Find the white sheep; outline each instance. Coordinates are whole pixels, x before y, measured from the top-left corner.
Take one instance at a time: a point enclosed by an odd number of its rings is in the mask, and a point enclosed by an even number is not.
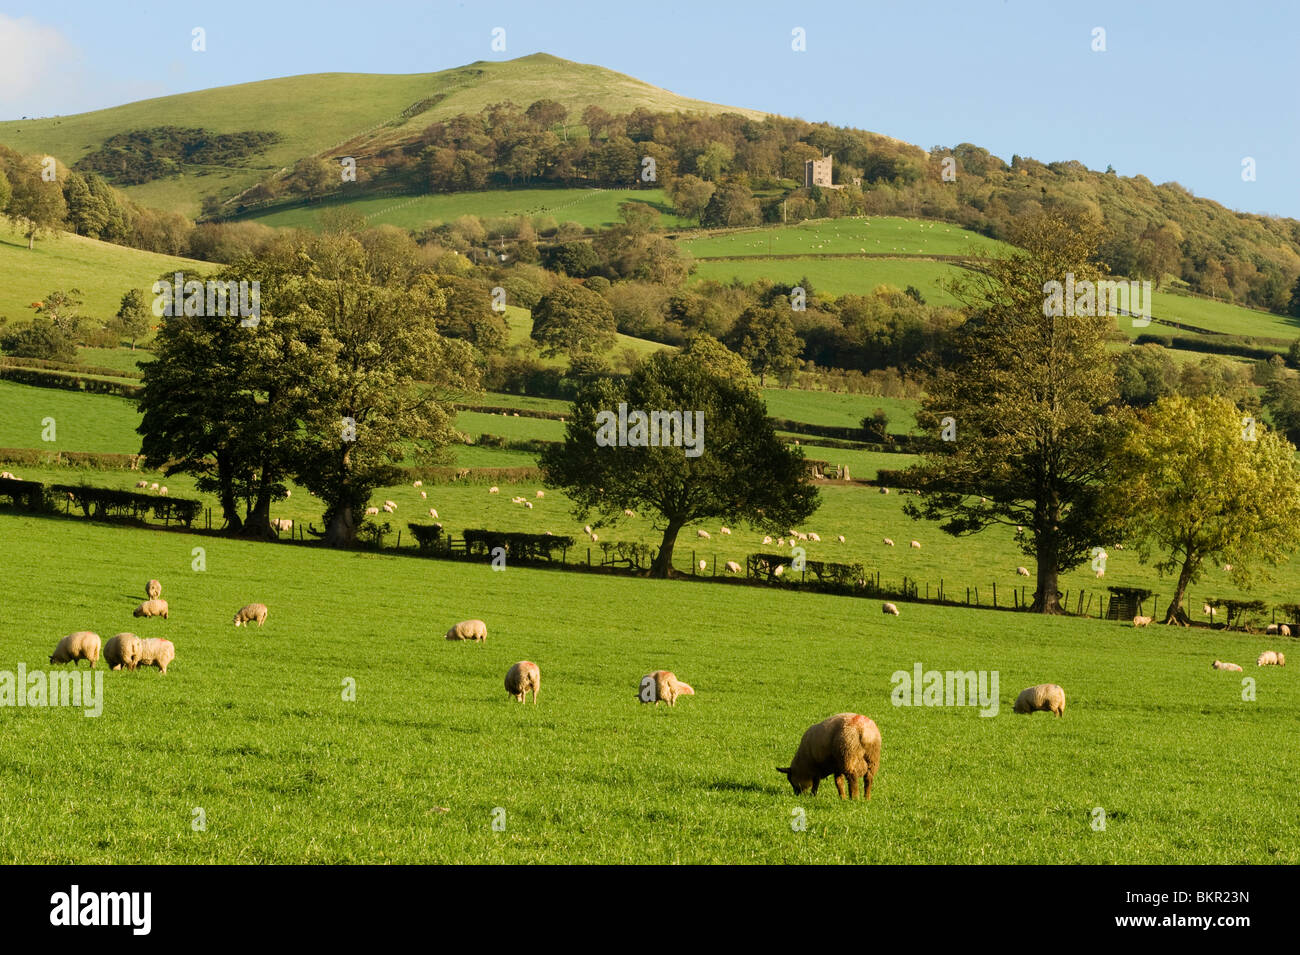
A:
[[[160,485],[156,482],[151,484],[150,489],[156,491],[159,489]]]
[[[1098,569],[1095,573],[1095,578],[1100,578],[1104,577],[1104,569]]]
[[[271,524],[272,528],[281,532],[288,532],[292,531],[293,525],[293,521],[289,519],[272,519]]]
[[[374,516],[379,513],[379,509],[376,507],[367,507],[364,512],[364,516]]]
[[[500,489],[496,486],[493,486],[489,488],[488,494],[498,494]]]
[[[881,487],[879,493],[887,495],[890,493],[889,488],[885,487]]]
[[[709,532],[703,529],[697,529],[697,537],[703,539],[711,539],[711,536]]]
[[[837,539],[839,543],[845,543],[846,539],[844,535],[839,535]]]
[[[385,503],[382,508],[385,513],[394,513],[394,507],[387,503]]]
[[[914,549],[921,549],[921,543],[915,539],[910,542],[910,547]]]
[[[165,486],[160,487],[158,492],[160,496],[168,496],[168,488]]]
[[[1257,666],[1266,666],[1268,665],[1285,666],[1285,657],[1283,653],[1277,652],[1270,650],[1266,650],[1260,654],[1257,660]]]
[[[1230,564],[1224,564],[1222,568],[1224,572],[1231,572],[1234,567]]]
[[[148,482],[143,480],[136,482],[135,486],[137,489],[144,488],[148,488]],[[4,475],[0,475],[0,477],[8,477],[7,471]]]
[[[438,513],[435,508],[429,508],[429,515],[431,518],[438,519]]]
[[[156,579],[152,579],[147,582],[146,589],[147,597],[151,600],[158,599],[161,595],[161,583]]]
[[[899,616],[900,612],[897,606],[891,602],[887,602],[882,605],[882,613],[888,615]]]
[[[598,542],[598,535],[594,532],[590,534],[590,538],[592,542]]]
[[[784,565],[778,565],[774,571],[774,576],[779,577],[783,575],[784,571]]]
[[[79,631],[70,634],[61,639],[48,660],[52,664],[76,662],[82,659],[87,660],[93,669],[100,656],[101,642],[98,634],[88,631]]]
[[[699,570],[704,571],[707,567],[707,561],[702,559],[698,561]]]
[[[1153,618],[1149,616],[1136,615],[1132,620],[1134,628],[1145,627],[1151,624]]]
[[[720,534],[725,535],[731,535],[732,531],[728,528],[724,526],[720,528]]]
[[[811,532],[807,535],[807,539],[808,539],[814,542],[820,542],[821,540],[820,536],[815,533]]]
[[[886,537],[887,538],[883,538],[883,544],[891,547],[895,546],[895,542],[891,539]]]
[[[534,662],[524,660],[512,665],[505,676],[505,690],[520,703],[526,702],[526,696],[530,690],[532,694],[532,702],[536,704],[537,696],[540,686],[540,669]]]
[[[1215,670],[1226,671],[1241,672],[1243,668],[1236,664],[1215,660],[1210,667]]]
[[[592,533],[592,529],[591,525],[584,525],[584,532],[589,535]]]
[[[773,541],[772,536],[765,536],[761,542],[765,545],[771,545]]]
[[[168,665],[174,660],[175,656],[174,644],[168,640],[160,638],[149,638],[141,641],[141,649],[137,666],[156,666],[162,675],[166,674]]]
[[[422,488],[422,480],[417,480],[413,482],[413,488]]]
[[[446,640],[467,640],[486,641],[486,625],[484,621],[477,619],[473,619],[459,622],[449,629],[446,634]]]
[[[391,500],[386,500],[384,503],[385,507],[392,510],[395,510],[397,506],[395,502]]]
[[[1028,569],[1023,566],[1019,566],[1021,567],[1017,567],[1016,572],[1018,576],[1029,577],[1030,573]]]
[[[1018,696],[1014,705],[1014,712],[1018,714],[1028,714],[1037,711],[1048,711],[1053,713],[1058,717],[1062,716],[1066,704],[1064,691],[1059,685],[1051,684],[1041,684],[1023,690]]]
[[[420,490],[420,495],[422,499],[427,499],[427,492]]]
[[[642,702],[653,702],[657,708],[660,701],[667,702],[670,707],[675,706],[676,699],[682,695],[696,695],[693,687],[677,679],[672,671],[658,670],[645,675],[641,680],[637,697]]]
[[[623,513],[625,517],[631,518],[636,516],[634,511],[630,509],[624,509]]]
[[[540,499],[545,497],[545,492],[542,490],[537,490],[535,494],[536,498]]]
[[[141,603],[133,612],[133,617],[153,617],[160,616],[165,619],[169,619],[169,610],[167,601],[160,599],[151,599]]]
[[[1292,634],[1291,628],[1286,624],[1282,624],[1279,629],[1280,635],[1285,636],[1291,636]]]
[[[1270,635],[1274,635],[1278,634],[1279,630],[1279,626],[1275,623],[1271,623],[1266,626],[1265,632]]]
[[[734,561],[727,561],[725,565],[727,571],[734,574],[737,574],[741,572],[741,566],[738,562]]]
[[[107,666],[114,670],[122,669],[135,670],[139,662],[142,651],[142,641],[134,633],[124,632],[116,635],[108,640],[103,646],[103,658]]]
[[[239,610],[233,619],[234,626],[248,625],[255,620],[259,627],[263,625],[268,615],[268,608],[264,604],[254,603],[245,606]]]

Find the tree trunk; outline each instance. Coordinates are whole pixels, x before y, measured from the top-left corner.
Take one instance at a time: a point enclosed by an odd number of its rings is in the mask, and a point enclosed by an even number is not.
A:
[[[1061,606],[1058,585],[1058,548],[1055,534],[1048,527],[1044,527],[1038,532],[1037,563],[1037,588],[1031,608],[1031,612],[1046,614],[1061,614],[1065,612]]]
[[[1166,615],[1165,624],[1175,624],[1185,626],[1190,626],[1191,622],[1183,607],[1185,593],[1195,570],[1195,562],[1189,557],[1182,566],[1174,594]]]
[[[217,458],[218,479],[219,487],[219,498],[222,510],[227,526],[227,533],[237,536],[243,533],[243,521],[239,514],[231,477],[224,453],[218,451]]]
[[[668,578],[673,574],[672,563],[673,551],[677,537],[684,523],[683,521],[674,521],[670,520],[667,526],[657,555],[650,571],[650,576],[656,578]]]
[[[277,534],[271,527],[269,514],[271,501],[270,483],[264,476],[259,487],[257,497],[243,529],[243,536],[271,540],[277,539]]]
[[[327,526],[324,542],[327,546],[338,547],[347,547],[355,543],[357,528],[351,505],[342,503],[334,512],[329,519]]]

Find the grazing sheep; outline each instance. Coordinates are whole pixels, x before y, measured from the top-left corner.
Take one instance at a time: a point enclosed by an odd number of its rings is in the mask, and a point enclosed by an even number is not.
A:
[[[672,671],[658,670],[644,676],[641,680],[637,698],[642,702],[653,702],[657,708],[660,701],[664,701],[674,707],[676,699],[682,695],[696,695],[692,686],[678,680]]]
[[[489,487],[489,494],[498,494],[500,489],[496,486]]]
[[[783,575],[785,569],[783,565],[778,565],[774,571],[774,576],[779,577]]]
[[[839,543],[845,543],[846,539],[844,535],[839,535],[837,539]]]
[[[1215,670],[1241,672],[1243,668],[1238,665],[1232,663],[1215,660],[1210,667]]]
[[[1026,567],[1022,566],[1016,568],[1017,575],[1025,577],[1029,577],[1030,573]]]
[[[703,539],[711,539],[711,534],[707,531],[703,529],[697,529],[697,537]]]
[[[736,574],[740,573],[742,568],[737,561],[727,561],[725,565],[726,570],[731,573]]]
[[[1265,666],[1270,665],[1285,666],[1285,661],[1284,654],[1270,650],[1261,653],[1257,660],[1257,666]]]
[[[859,779],[863,780],[862,797],[869,800],[874,778],[880,767],[881,734],[873,720],[856,713],[840,713],[812,726],[804,733],[794,758],[788,767],[777,767],[777,771],[786,776],[796,795],[810,792],[815,795],[822,778],[832,774],[841,799],[845,799],[844,776],[849,780],[848,798],[858,798]]]
[[[165,486],[160,487],[158,492],[160,496],[168,496],[168,488]]]
[[[720,534],[725,535],[731,535],[732,531],[728,528],[724,526],[720,528]]]
[[[396,510],[394,507],[387,503],[382,506],[383,511],[387,513],[392,513]]]
[[[1223,564],[1223,572],[1231,572],[1233,568],[1231,564]]]
[[[698,561],[699,570],[704,571],[707,567],[707,561],[702,559]]]
[[[168,665],[175,659],[175,648],[171,641],[159,638],[152,638],[141,641],[141,651],[137,666],[156,666],[165,676]]]
[[[584,532],[589,535],[592,533],[592,529],[591,525],[584,525]]]
[[[429,516],[434,519],[438,518],[438,514],[436,509],[430,507],[429,512]]]
[[[107,666],[114,670],[124,669],[135,670],[140,660],[142,649],[142,640],[132,633],[123,632],[116,635],[108,640],[103,647],[103,657]]]
[[[1095,578],[1100,578],[1104,577],[1104,569],[1098,569],[1095,573]]]
[[[427,492],[420,490],[420,495],[422,499],[427,499]]]
[[[1292,634],[1291,628],[1286,624],[1282,624],[1279,628],[1280,635],[1285,636],[1291,636]]]
[[[247,625],[255,620],[260,628],[264,623],[268,614],[268,608],[264,604],[254,603],[245,606],[239,610],[233,619],[234,626]]]
[[[280,532],[291,532],[293,527],[293,521],[289,519],[273,519],[271,523],[272,528]]]
[[[379,513],[379,509],[376,507],[367,507],[364,512],[364,516],[374,516]]]
[[[137,489],[144,488],[148,488],[148,482],[143,480],[136,482],[135,486]],[[5,475],[0,475],[0,476],[4,477],[8,476],[7,472]]]
[[[921,549],[921,545],[919,541],[913,539],[910,543],[910,547],[914,549]]]
[[[892,547],[896,545],[893,540],[887,537],[883,539],[883,543],[888,546]]]
[[[807,534],[808,539],[814,542],[819,542],[822,540],[818,534],[811,532],[809,532],[808,536]]]
[[[422,487],[422,480],[417,480],[413,482],[413,487],[418,488]]]
[[[88,661],[92,670],[100,656],[101,644],[100,637],[92,631],[79,631],[70,634],[61,639],[48,659],[51,664],[74,662],[84,659]]]
[[[151,484],[150,489],[156,491],[159,489],[160,485],[156,482]]]
[[[772,537],[766,535],[761,542],[765,545],[771,545],[773,541]]]
[[[1207,616],[1212,616],[1214,612],[1214,608],[1212,608],[1208,603],[1203,605],[1203,614]]]
[[[536,498],[540,499],[545,497],[545,492],[542,490],[537,490],[535,494]]]
[[[534,504],[530,501],[525,501],[524,506],[528,509],[534,509]]]
[[[882,605],[882,614],[899,616],[900,612],[897,606],[891,602],[887,602]]]
[[[1279,625],[1275,623],[1271,623],[1267,625],[1265,630],[1266,634],[1274,635],[1278,634],[1279,630]]]
[[[484,621],[477,619],[458,622],[446,632],[446,640],[469,640],[486,641],[486,625]]]
[[[786,542],[784,538],[778,538],[777,542],[777,546],[781,547],[785,546]]]
[[[1058,717],[1062,716],[1065,706],[1065,695],[1063,690],[1060,686],[1053,684],[1041,684],[1023,690],[1018,696],[1014,705],[1014,712],[1018,714],[1026,714],[1038,711],[1050,711]]]
[[[1145,627],[1151,624],[1153,618],[1150,616],[1144,616],[1138,615],[1133,618],[1133,626],[1136,628]]]
[[[390,500],[386,500],[383,504],[387,507],[395,510],[397,505],[394,501]]]
[[[525,502],[525,499],[521,496],[516,496],[511,499],[512,503],[521,504]]]
[[[888,495],[891,491],[886,487],[881,487],[879,493]]]
[[[521,703],[526,701],[526,695],[531,689],[532,695],[532,702],[536,704],[538,691],[540,687],[540,671],[538,665],[530,661],[521,661],[511,666],[505,677],[505,688],[508,693]]]
[[[158,599],[161,595],[161,584],[157,579],[152,579],[147,582],[146,589],[147,597],[151,600]]]
[[[133,617],[153,617],[160,616],[165,619],[169,619],[169,610],[167,601],[160,599],[151,599],[141,603],[133,612]]]

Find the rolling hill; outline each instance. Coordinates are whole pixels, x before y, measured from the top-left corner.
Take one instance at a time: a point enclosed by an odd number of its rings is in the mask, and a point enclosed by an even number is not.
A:
[[[162,97],[77,115],[0,122],[0,142],[25,153],[44,152],[70,166],[115,133],[162,126],[199,127],[221,134],[254,129],[278,133],[282,139],[242,165],[186,167],[180,176],[124,188],[127,196],[144,205],[197,215],[205,196],[229,197],[252,185],[266,173],[292,165],[297,159],[346,147],[363,153],[408,140],[433,121],[462,113],[476,113],[489,104],[510,100],[522,106],[546,97],[564,104],[574,116],[593,103],[613,112],[641,108],[702,113],[737,113],[758,118],[764,114],[687,98],[608,69],[539,53],[507,61],[483,61],[435,73],[402,75],[327,73],[286,77]]]

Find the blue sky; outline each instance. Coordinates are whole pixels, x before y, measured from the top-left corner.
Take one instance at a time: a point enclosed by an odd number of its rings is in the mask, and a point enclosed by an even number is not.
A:
[[[75,113],[148,97],[274,77],[315,72],[427,73],[482,59],[508,59],[539,51],[615,69],[691,97],[868,129],[927,147],[971,141],[1008,160],[1014,152],[1045,161],[1078,159],[1090,167],[1180,184],[1231,208],[1300,218],[1300,113],[1297,109],[1296,51],[1300,49],[1300,4],[1286,2],[1067,2],[1002,0],[785,3],[652,0],[485,2],[245,2],[0,2],[0,118]],[[191,51],[191,29],[206,29],[207,52]],[[506,29],[506,52],[491,51],[491,30]],[[792,29],[806,30],[806,52],[791,50]],[[1256,181],[1242,181],[1243,158],[1255,159]],[[1105,29],[1105,53],[1091,50],[1096,27]]]

